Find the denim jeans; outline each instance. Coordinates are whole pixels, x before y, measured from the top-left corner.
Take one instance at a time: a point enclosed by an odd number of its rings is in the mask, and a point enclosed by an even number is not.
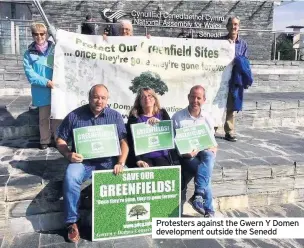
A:
[[[212,197],[213,199],[211,185],[212,172],[214,165],[215,159],[215,155],[212,151],[204,150],[198,153],[196,157],[190,159],[186,158],[182,158],[182,169],[188,173],[194,176],[195,186],[195,193],[203,194],[205,200],[204,207],[205,211],[209,213],[214,213],[214,210],[212,202]]]
[[[104,170],[105,168],[99,165],[92,165],[88,163],[70,163],[67,168],[64,179],[63,190],[64,209],[65,223],[73,223],[78,221],[79,217],[78,209],[80,196],[81,192],[81,184],[92,176],[92,171],[97,170]]]

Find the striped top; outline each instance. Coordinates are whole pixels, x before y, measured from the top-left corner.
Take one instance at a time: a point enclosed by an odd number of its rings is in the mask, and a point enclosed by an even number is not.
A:
[[[57,132],[58,137],[68,142],[72,142],[72,152],[75,152],[75,146],[74,142],[73,129],[90,126],[99,125],[115,124],[117,128],[117,132],[119,140],[125,139],[127,134],[126,133],[125,125],[122,118],[121,114],[116,111],[106,107],[96,118],[90,109],[89,104],[87,104],[76,109],[69,113],[64,119],[58,129]],[[106,169],[112,169],[117,161],[117,157],[110,157],[106,158],[101,158],[86,160],[83,162],[86,164],[99,165]]]
[[[246,56],[244,57],[248,58],[248,46],[246,41],[238,37],[235,43],[235,54],[236,58],[238,56]]]

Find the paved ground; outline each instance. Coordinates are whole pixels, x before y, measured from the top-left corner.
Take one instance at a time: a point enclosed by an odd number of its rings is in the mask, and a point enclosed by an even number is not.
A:
[[[49,248],[53,247],[64,248],[74,247],[99,248],[145,248],[149,247],[166,248],[194,248],[198,247],[209,248],[236,248],[240,247],[247,248],[259,247],[264,248],[300,248],[304,247],[304,233],[303,235],[303,239],[295,240],[277,240],[273,239],[265,240],[260,239],[250,240],[236,240],[232,239],[222,240],[214,240],[210,239],[206,240],[193,239],[159,240],[154,240],[149,236],[144,236],[131,238],[93,242],[90,241],[90,228],[84,227],[82,229],[82,238],[78,244],[67,243],[65,239],[65,234],[64,230],[46,233],[36,233],[22,234],[12,237],[6,236],[2,239],[0,239],[0,248]],[[230,211],[217,215],[220,217],[299,217],[304,217],[304,202],[301,203],[267,207],[242,211]]]
[[[37,150],[37,139],[33,138],[28,140],[9,140],[0,142],[0,188],[0,192],[5,193],[5,199],[15,203],[14,207],[2,212],[0,203],[0,227],[2,218],[7,215],[15,219],[30,214],[34,215],[46,210],[59,211],[61,199],[56,198],[61,189],[52,188],[53,191],[41,190],[41,184],[62,180],[64,169],[60,163],[53,163],[62,159],[53,147],[44,151]],[[219,134],[217,140],[220,146],[220,150],[217,157],[217,170],[221,165],[222,171],[216,175],[227,179],[227,189],[231,188],[235,177],[241,178],[243,174],[235,174],[233,170],[243,168],[251,168],[255,171],[254,166],[267,165],[275,166],[276,164],[280,167],[275,169],[269,167],[267,170],[278,173],[289,173],[289,166],[296,164],[299,168],[299,174],[304,174],[303,164],[304,160],[304,128],[279,128],[257,129],[250,128],[243,130],[239,130],[239,142],[231,143],[223,140]],[[33,233],[21,234],[16,236],[4,235],[5,229],[0,230],[0,248],[23,247],[21,248],[34,247],[122,247],[172,247],[176,248],[183,247],[208,247],[212,248],[223,247],[263,247],[267,248],[276,247],[304,247],[304,240],[152,240],[150,236],[135,238],[121,239],[103,242],[90,242],[90,228],[82,227],[82,241],[77,245],[66,243],[63,230],[50,233]],[[216,216],[277,216],[304,217],[304,203],[279,206],[253,208],[246,211],[218,212]],[[47,205],[35,205],[42,197],[54,200],[54,206],[50,200]],[[288,187],[279,180],[277,187]],[[298,180],[299,185],[303,185],[303,180]],[[222,188],[217,193],[224,192]],[[297,201],[304,201],[303,197]],[[263,183],[259,187],[264,188]],[[239,186],[234,190],[239,190]],[[24,195],[30,193],[34,195]]]

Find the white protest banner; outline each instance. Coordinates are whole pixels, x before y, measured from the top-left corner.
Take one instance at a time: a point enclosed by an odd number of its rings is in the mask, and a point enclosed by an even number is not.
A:
[[[192,86],[199,84],[206,88],[206,103],[203,108],[207,111],[211,112],[217,126],[221,125],[224,110],[226,106],[228,90],[228,82],[230,78],[235,47],[226,40],[181,39],[175,38],[152,37],[148,39],[144,37],[108,37],[108,41],[104,41],[102,36],[92,36],[58,30],[56,43],[53,80],[56,88],[52,91],[51,116],[56,119],[63,119],[69,112],[82,105],[88,103],[88,92],[92,85],[104,83],[108,88],[110,93],[109,107],[120,112],[125,120],[133,104],[138,89],[142,87],[151,87],[160,95],[160,103],[171,115],[180,109],[185,108],[188,104],[187,94]]]

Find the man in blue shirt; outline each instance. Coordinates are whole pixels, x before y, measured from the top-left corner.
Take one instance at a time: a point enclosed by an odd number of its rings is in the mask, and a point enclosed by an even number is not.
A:
[[[118,112],[107,107],[109,95],[108,89],[102,84],[99,84],[92,87],[89,93],[89,104],[79,107],[67,115],[58,129],[57,148],[62,155],[70,161],[65,174],[63,188],[65,224],[67,224],[68,238],[70,242],[77,242],[79,239],[79,231],[76,223],[79,218],[78,207],[79,197],[80,199],[81,184],[86,180],[90,178],[93,170],[113,169],[115,175],[123,171],[123,169],[129,150],[126,139],[126,131],[122,116]],[[107,124],[116,124],[121,150],[121,155],[117,157],[98,158],[96,159],[84,160],[82,155],[75,152],[73,129],[82,127],[98,125],[104,125]],[[70,150],[67,145],[70,140],[72,143],[72,149]]]
[[[235,43],[235,57],[239,56],[243,56],[248,57],[247,50],[248,45],[247,45],[246,41],[240,38],[238,34],[239,30],[240,20],[238,17],[229,17],[228,21],[226,26],[229,33],[228,34],[228,35],[224,37],[231,43]],[[229,89],[227,103],[227,107],[226,120],[224,125],[225,137],[226,140],[234,142],[238,140],[237,139],[235,135],[234,136],[235,128],[235,114],[233,101],[234,101],[231,93]]]

